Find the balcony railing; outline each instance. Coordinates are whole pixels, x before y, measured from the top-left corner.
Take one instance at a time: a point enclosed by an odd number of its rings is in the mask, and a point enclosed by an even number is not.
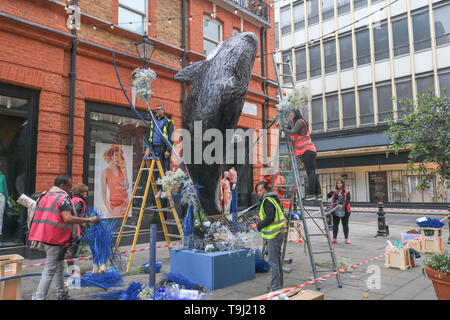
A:
[[[261,0],[228,0],[242,7],[242,9],[251,13],[263,19],[268,22],[269,22],[269,13],[270,11],[269,4],[265,3],[265,1]]]

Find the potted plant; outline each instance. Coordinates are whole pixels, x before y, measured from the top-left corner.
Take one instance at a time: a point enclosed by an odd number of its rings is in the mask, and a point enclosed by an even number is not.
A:
[[[425,262],[425,271],[428,277],[433,283],[437,298],[440,300],[450,300],[450,254],[446,251],[440,253],[436,253],[428,256]]]

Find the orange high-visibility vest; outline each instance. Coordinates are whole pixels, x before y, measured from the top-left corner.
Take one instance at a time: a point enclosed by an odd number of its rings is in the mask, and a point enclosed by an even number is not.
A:
[[[291,140],[293,141],[294,151],[296,157],[302,155],[305,151],[310,150],[316,153],[316,149],[314,145],[311,140],[306,123],[303,119],[299,119],[298,121],[302,121],[305,127],[306,132],[306,136],[302,136],[297,133],[294,135],[290,136]]]

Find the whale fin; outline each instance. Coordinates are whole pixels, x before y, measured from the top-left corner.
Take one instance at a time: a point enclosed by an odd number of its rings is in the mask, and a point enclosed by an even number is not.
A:
[[[202,66],[204,65],[205,61],[199,61],[181,70],[176,74],[175,73],[174,79],[185,82],[190,82],[194,80],[195,75],[199,73]]]

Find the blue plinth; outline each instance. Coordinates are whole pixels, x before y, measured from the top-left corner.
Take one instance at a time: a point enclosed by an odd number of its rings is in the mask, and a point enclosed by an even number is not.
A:
[[[192,250],[180,250],[172,249],[170,259],[170,273],[177,274],[182,276],[191,282],[198,284],[209,290],[214,290],[219,289],[245,281],[255,279],[255,261],[254,252],[248,249],[243,249],[221,252],[195,252]]]

